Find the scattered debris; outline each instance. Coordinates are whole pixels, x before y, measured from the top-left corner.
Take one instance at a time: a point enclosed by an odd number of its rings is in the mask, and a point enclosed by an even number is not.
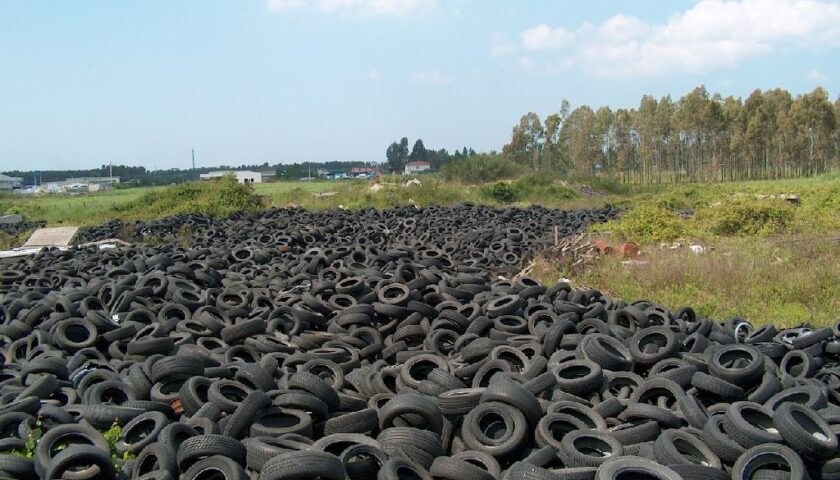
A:
[[[645,265],[649,263],[648,261],[635,259],[631,259],[629,260],[625,260],[620,263],[625,266],[638,266]]]
[[[36,230],[22,246],[26,248],[41,247],[66,247],[70,246],[80,227],[52,227],[50,228],[40,228]]]
[[[640,251],[639,245],[636,243],[631,241],[620,244],[618,250],[619,254],[625,257],[634,257],[639,255]]]
[[[601,253],[606,254],[610,254],[614,252],[614,250],[604,239],[599,239],[594,242],[595,248]]]
[[[408,180],[404,185],[404,187],[408,187],[416,185],[418,186],[422,186],[421,181],[420,183],[419,179],[410,179],[412,180]]]
[[[560,240],[552,251],[553,257],[567,261],[572,269],[578,268],[592,263],[599,258],[601,253],[594,242],[589,241],[589,234],[582,233]]]
[[[375,183],[368,189],[372,192],[377,192],[383,189],[384,187],[379,183]]]
[[[800,199],[798,195],[794,194],[769,194],[771,195],[756,194],[755,197],[759,199],[779,199],[784,200],[792,204],[796,205],[800,205]]]
[[[580,193],[587,196],[595,196],[600,197],[607,195],[603,192],[596,190],[590,186],[585,184],[582,184],[577,187],[577,189]]]
[[[322,192],[313,192],[313,196],[318,197],[329,197],[337,195],[338,192],[334,191],[326,191]]]
[[[698,254],[702,254],[707,252],[708,248],[698,244],[693,244],[689,246],[689,248],[693,253]]]
[[[677,215],[681,217],[683,219],[689,219],[693,217],[694,216],[694,212],[690,209],[685,208],[683,209],[679,209],[676,211]]]

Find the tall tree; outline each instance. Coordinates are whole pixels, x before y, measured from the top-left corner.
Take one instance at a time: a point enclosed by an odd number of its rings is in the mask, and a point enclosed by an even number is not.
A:
[[[403,166],[400,143],[394,142],[386,149],[386,159],[389,170],[394,171],[399,171]]]
[[[412,150],[409,156],[409,161],[427,161],[427,150],[426,150],[422,140],[418,138],[415,142],[413,146]]]

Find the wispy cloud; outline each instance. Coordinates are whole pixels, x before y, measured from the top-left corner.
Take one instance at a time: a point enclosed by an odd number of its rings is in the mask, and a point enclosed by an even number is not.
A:
[[[677,72],[702,73],[735,66],[746,60],[787,48],[815,49],[840,47],[840,3],[821,0],[702,0],[690,9],[676,13],[663,23],[647,23],[633,16],[616,15],[598,25],[583,24],[572,30],[542,23],[520,33],[520,47],[537,55],[549,71],[555,72],[575,68],[594,76],[616,78],[653,76]]]
[[[305,9],[313,9],[325,14],[334,14],[355,17],[382,17],[387,16],[404,17],[419,11],[436,7],[439,0],[267,0],[267,6],[270,12],[287,12]]]
[[[544,23],[520,33],[522,47],[529,50],[540,50],[561,48],[568,45],[573,41],[575,37],[573,33],[561,27],[553,28]]]
[[[427,71],[414,72],[409,75],[409,79],[411,82],[425,84],[436,84],[441,85],[451,83],[451,78],[445,75],[438,70],[429,70]]]

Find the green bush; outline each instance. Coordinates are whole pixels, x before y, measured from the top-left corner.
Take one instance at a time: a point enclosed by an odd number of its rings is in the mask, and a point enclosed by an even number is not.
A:
[[[620,219],[592,226],[594,231],[608,231],[619,235],[625,239],[639,243],[671,241],[686,235],[686,223],[674,213],[664,208],[650,205],[645,205],[632,209],[622,215]]]
[[[117,218],[139,219],[158,218],[183,213],[199,213],[217,217],[225,216],[237,211],[255,211],[264,207],[261,197],[256,194],[251,187],[239,183],[230,175],[216,179],[198,182],[191,182],[178,185],[162,190],[147,193],[135,200],[113,207],[115,213],[110,217]]]
[[[495,183],[486,190],[486,196],[500,203],[511,203],[517,200],[520,195],[519,191],[511,182],[500,181]]]
[[[705,230],[714,235],[723,236],[747,236],[772,234],[785,232],[789,227],[793,219],[794,213],[793,207],[783,200],[763,200],[738,198],[729,200],[702,210],[698,216],[698,228]]]
[[[480,155],[471,156],[461,160],[451,162],[444,165],[440,172],[441,176],[447,180],[455,180],[467,183],[483,183],[503,179],[511,179],[525,172],[525,168],[518,164],[506,159],[499,155],[479,154]]]

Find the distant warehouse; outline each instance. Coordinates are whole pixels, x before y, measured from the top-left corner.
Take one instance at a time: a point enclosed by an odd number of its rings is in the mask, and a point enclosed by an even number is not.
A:
[[[431,165],[429,162],[421,161],[413,161],[405,164],[404,171],[404,175],[409,175],[417,173],[427,172],[431,170]]]
[[[227,175],[234,175],[238,183],[246,184],[263,183],[262,172],[246,171],[217,171],[204,174],[200,174],[200,180],[207,180],[221,177]]]
[[[0,191],[11,191],[20,189],[24,178],[18,177],[10,177],[0,173]]]

